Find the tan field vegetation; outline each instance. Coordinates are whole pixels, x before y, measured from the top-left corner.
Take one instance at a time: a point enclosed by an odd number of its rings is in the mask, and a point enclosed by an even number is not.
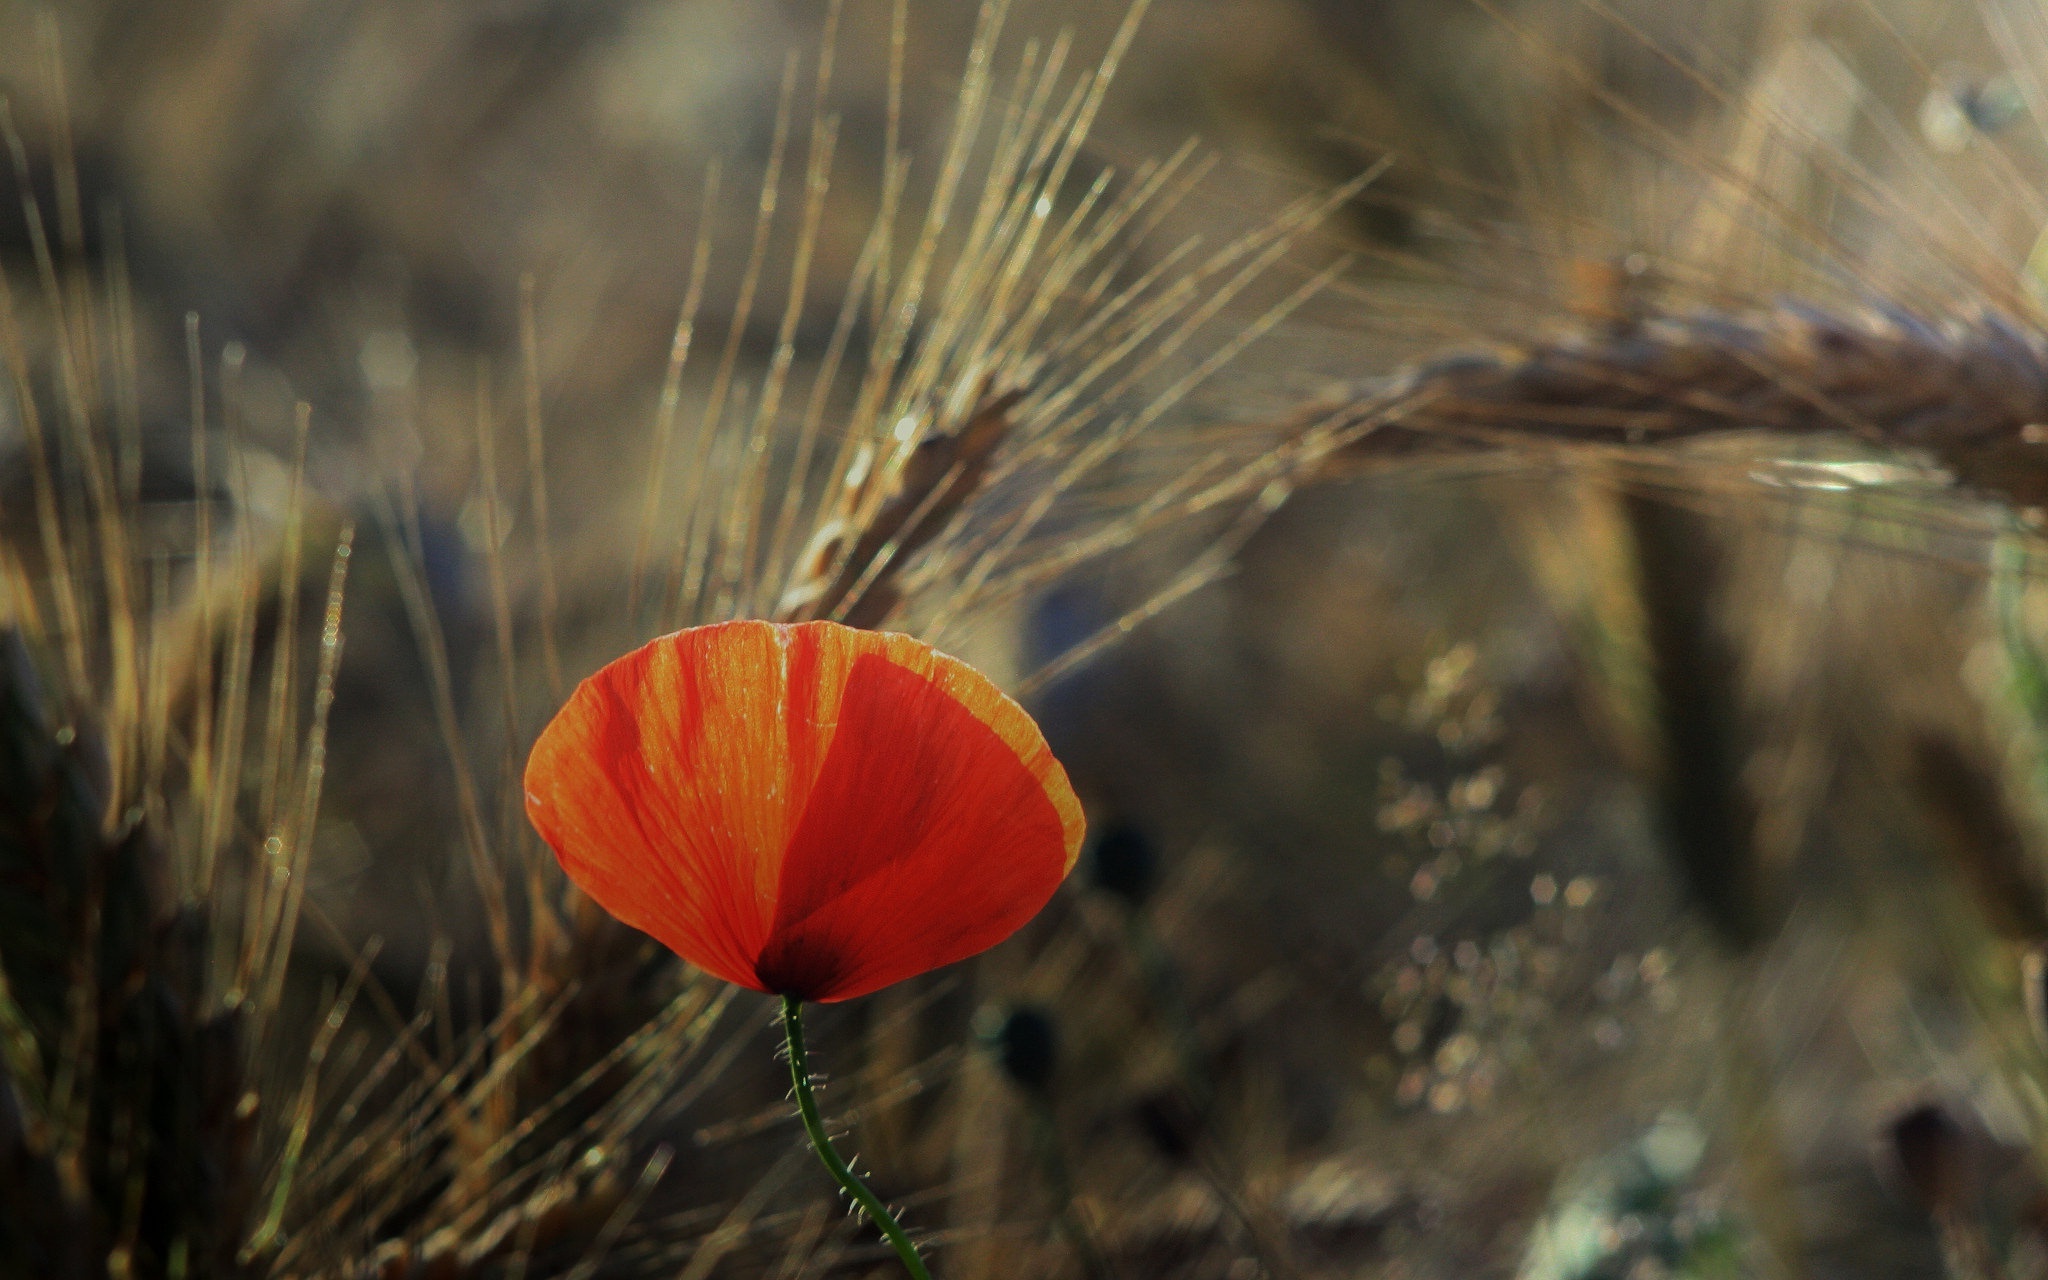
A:
[[[2030,0],[1661,5],[1624,0],[989,0],[291,5],[281,0],[0,4],[0,1115],[0,1278],[462,1280],[886,1276],[898,1265],[803,1150],[762,998],[693,971],[571,890],[524,817],[518,780],[533,737],[579,678],[656,633],[727,618],[821,619],[914,633],[976,662],[1036,713],[1089,810],[1092,846],[1044,916],[990,954],[818,1014],[827,1118],[947,1280],[1516,1276],[1522,1280],[2048,1274],[2048,598],[2040,584],[2048,471],[2048,15]]]

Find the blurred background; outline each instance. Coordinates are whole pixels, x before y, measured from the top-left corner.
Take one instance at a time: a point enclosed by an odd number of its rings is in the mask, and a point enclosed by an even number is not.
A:
[[[814,1037],[854,1148],[954,1277],[2048,1276],[2048,1066],[2043,821],[2048,695],[2036,471],[2048,396],[2035,242],[2047,220],[2048,16],[2029,0],[1654,4],[1622,0],[1153,0],[1124,50],[1122,7],[1040,0],[976,7],[915,0],[493,0],[0,3],[0,82],[14,155],[0,239],[34,394],[60,400],[73,282],[107,306],[137,548],[175,595],[208,538],[304,521],[305,557],[262,556],[254,636],[317,638],[336,530],[358,528],[291,999],[309,1028],[370,940],[391,1007],[352,1014],[369,1064],[437,990],[448,1044],[502,1036],[512,996],[491,955],[497,913],[465,848],[487,826],[504,881],[561,894],[517,816],[512,765],[569,682],[670,623],[640,606],[645,554],[697,529],[689,455],[646,454],[686,300],[700,345],[670,402],[744,413],[789,346],[811,371],[844,322],[859,353],[885,317],[853,306],[898,156],[916,192],[932,182],[975,67],[991,67],[994,137],[1035,109],[1034,70],[1121,60],[1056,202],[1142,185],[1171,156],[1174,195],[1120,229],[1106,279],[1162,282],[1334,191],[1185,355],[1148,377],[1177,388],[1148,452],[1056,508],[1049,539],[1112,524],[1182,467],[1236,475],[1349,406],[1494,404],[1455,431],[1376,453],[1372,424],[1229,509],[1188,519],[954,612],[912,592],[891,625],[941,628],[1026,695],[1090,809],[1091,851],[1044,919],[992,955],[820,1017]],[[250,1275],[886,1275],[893,1264],[835,1210],[782,1105],[763,998],[726,998],[636,951],[615,1010],[546,1025],[525,1048],[566,1080],[693,998],[661,1096],[593,1141],[577,1130],[548,1152],[601,1195],[590,1222],[485,1238],[496,1213],[443,1211],[480,1147],[452,1126],[417,1141],[413,1191],[335,1227],[326,1261],[255,1252]],[[0,535],[35,545],[25,396],[1,408]],[[831,199],[799,230],[821,61],[830,57]],[[342,1128],[398,1086],[339,1071],[306,1092]],[[1559,352],[1601,369],[1601,395],[1517,390]],[[296,1082],[305,1030],[283,1017],[262,1072]],[[1015,498],[966,508],[959,546],[1001,530]],[[432,1078],[476,1083],[478,1067],[441,1046]],[[513,910],[514,931],[539,953],[545,912]],[[753,250],[764,182],[783,208]],[[935,234],[971,238],[965,206]]]

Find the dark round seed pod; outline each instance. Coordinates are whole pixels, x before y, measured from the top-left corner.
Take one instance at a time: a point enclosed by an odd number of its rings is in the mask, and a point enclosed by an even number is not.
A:
[[[1096,889],[1120,899],[1133,909],[1140,909],[1148,902],[1157,885],[1160,861],[1156,844],[1142,829],[1128,822],[1116,821],[1107,825],[1091,846],[1087,861],[1089,881]]]
[[[1967,1137],[1962,1128],[1938,1104],[1920,1104],[1892,1122],[1890,1133],[1894,1154],[1911,1190],[1929,1212],[1941,1212],[1957,1204],[1965,1177]]]
[[[1188,1165],[1194,1157],[1203,1125],[1202,1117],[1194,1101],[1180,1088],[1170,1086],[1145,1095],[1136,1102],[1132,1113],[1138,1127],[1162,1158],[1172,1164]]]
[[[988,1036],[989,1046],[1004,1073],[1019,1087],[1029,1091],[1043,1093],[1050,1089],[1057,1061],[1057,1032],[1051,1013],[1038,1006],[1020,1005],[1011,1009]]]

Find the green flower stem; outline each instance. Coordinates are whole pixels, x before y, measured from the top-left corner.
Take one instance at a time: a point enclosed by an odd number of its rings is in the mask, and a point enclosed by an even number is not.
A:
[[[891,1243],[913,1280],[933,1280],[917,1249],[883,1202],[864,1184],[835,1150],[820,1118],[809,1073],[801,1020],[801,1001],[791,996],[781,997],[789,1062],[801,1120],[815,1152],[832,1176]]]

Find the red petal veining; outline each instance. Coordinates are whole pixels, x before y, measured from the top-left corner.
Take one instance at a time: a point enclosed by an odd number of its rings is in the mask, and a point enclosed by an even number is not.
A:
[[[850,998],[979,952],[1006,937],[1038,911],[1073,864],[1083,831],[1080,810],[1064,775],[1026,714],[971,668],[907,637],[814,622],[792,626],[745,621],[693,629],[654,641],[585,680],[537,742],[526,775],[528,813],[571,877],[603,907],[719,977],[756,989],[825,1000]]]

